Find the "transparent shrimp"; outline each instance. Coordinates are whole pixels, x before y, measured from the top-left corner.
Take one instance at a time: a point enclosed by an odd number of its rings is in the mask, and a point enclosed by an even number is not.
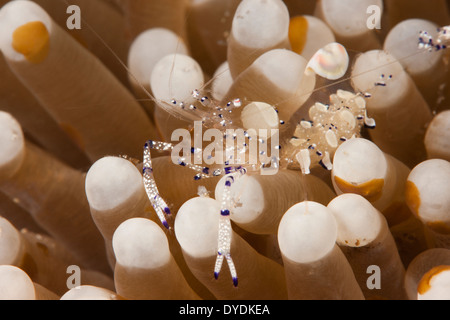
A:
[[[297,121],[291,138],[281,144],[283,154],[269,163],[250,164],[246,163],[236,166],[226,165],[213,170],[206,166],[193,164],[180,157],[176,163],[193,171],[193,179],[197,180],[226,175],[224,192],[221,200],[217,255],[214,267],[214,277],[218,279],[224,260],[227,262],[234,286],[238,286],[238,272],[231,255],[231,243],[232,239],[231,218],[235,203],[231,196],[230,189],[233,183],[245,174],[254,174],[270,165],[277,167],[300,169],[303,174],[310,174],[310,166],[319,165],[328,170],[332,169],[331,155],[342,142],[360,135],[362,127],[375,128],[375,121],[369,117],[365,108],[365,100],[370,98],[370,94],[343,90],[338,90],[330,95],[330,101],[315,102],[309,110],[309,118]],[[202,91],[214,80],[212,79],[201,88],[192,88],[192,94],[184,100],[159,101],[140,84],[141,88],[155,105],[174,117],[189,122],[200,121],[205,128],[214,128],[222,130],[225,137],[227,129],[239,129],[233,120],[233,110],[247,103],[243,97],[238,97],[222,106]],[[349,58],[344,46],[333,42],[317,52],[310,60],[305,71],[314,73],[326,79],[334,81],[329,87],[348,82],[350,78],[344,78],[349,65]],[[161,222],[167,229],[171,228],[166,218],[171,212],[169,207],[160,194],[154,177],[151,156],[151,150],[163,152],[172,151],[174,147],[173,143],[148,140],[143,147],[143,179],[145,190],[152,205]],[[425,51],[446,49],[450,42],[450,25],[439,29],[438,36],[433,39],[427,31],[422,31],[417,38],[417,45]],[[139,84],[126,65],[91,27],[84,21],[86,25],[111,52],[133,79]],[[380,81],[374,86],[386,86],[385,75],[380,75]],[[246,135],[247,139],[240,148],[245,152],[250,136]],[[320,87],[307,94],[331,89],[325,87]],[[280,124],[285,126],[287,119],[281,119]],[[198,150],[191,147],[191,153],[195,155]],[[334,123],[341,123],[339,127]]]
[[[445,49],[449,46],[450,42],[450,26],[445,26],[438,29],[438,33],[434,40],[428,31],[424,30],[420,32],[419,39],[419,48],[429,49],[430,51],[435,50],[441,50]]]

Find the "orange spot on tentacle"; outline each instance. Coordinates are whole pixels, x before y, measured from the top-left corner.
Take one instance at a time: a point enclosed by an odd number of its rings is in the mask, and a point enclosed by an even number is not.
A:
[[[293,51],[298,54],[301,54],[305,46],[307,39],[308,23],[307,19],[303,16],[297,16],[292,18],[291,18],[289,26],[289,38],[292,50]]]
[[[29,62],[37,64],[42,62],[47,57],[49,50],[50,45],[49,34],[47,29],[45,25],[40,21],[34,21],[25,24],[17,28],[13,33],[12,38],[13,38],[12,45],[13,49],[17,52],[22,54]]]
[[[341,178],[335,176],[334,178],[335,182],[341,191],[345,193],[353,193],[358,194],[366,198],[368,201],[373,202],[377,200],[381,197],[383,189],[384,183],[384,179],[374,179],[364,183],[358,184],[350,183]]]
[[[408,180],[407,182],[406,180],[405,191],[405,200],[407,204],[413,213],[417,216],[419,216],[419,210],[421,203],[420,197],[420,193],[416,185],[412,182]]]
[[[442,266],[437,266],[433,268],[424,275],[420,281],[418,285],[418,293],[422,295],[426,293],[431,287],[430,283],[433,277],[444,271],[448,271],[450,270],[450,266],[446,265],[440,265]]]

